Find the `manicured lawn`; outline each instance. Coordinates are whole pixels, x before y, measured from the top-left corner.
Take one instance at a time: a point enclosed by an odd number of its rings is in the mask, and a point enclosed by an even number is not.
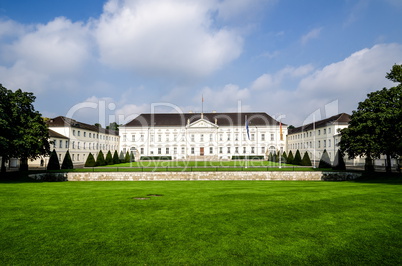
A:
[[[402,184],[400,180],[390,180],[378,182],[336,182],[270,181],[120,182],[87,182],[33,183],[0,182],[0,265],[6,265],[155,265],[258,265],[262,264],[301,265],[402,265]],[[159,194],[164,196],[151,196],[146,200],[132,199],[146,197],[150,194]]]

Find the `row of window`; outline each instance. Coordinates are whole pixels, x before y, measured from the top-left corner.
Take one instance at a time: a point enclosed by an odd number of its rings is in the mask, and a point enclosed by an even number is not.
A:
[[[150,154],[152,155],[156,154],[160,155],[165,154],[163,155],[178,154],[186,154],[186,150],[184,146],[179,149],[176,147],[172,147],[174,148],[167,147],[163,149],[160,147],[155,150],[155,154],[151,149]],[[225,150],[226,154],[231,154],[233,150],[235,154],[240,154],[240,150],[241,152],[242,150],[243,154],[247,154],[247,147],[218,147],[217,149],[219,154],[223,154]],[[197,152],[201,154],[215,154],[215,148],[213,147],[208,147],[206,148],[197,148]],[[252,155],[256,153],[256,147],[250,147],[249,151]],[[191,146],[190,150],[190,154],[195,154],[196,152],[196,148]],[[142,156],[144,153],[144,149],[142,146],[139,150],[139,152]],[[261,147],[261,154],[265,154],[266,149],[264,148],[266,147]],[[125,148],[122,152],[126,152]]]
[[[290,140],[301,139],[301,138],[312,137],[312,135],[313,131],[308,131],[310,132],[305,132],[294,135],[289,136],[290,138]],[[328,134],[331,134],[332,131],[331,128],[328,128],[328,130],[324,128],[323,130],[323,134],[326,135],[328,131]],[[318,135],[321,135],[321,129],[317,129]]]
[[[96,133],[88,132],[88,138],[98,139],[112,141],[117,141],[118,139],[118,137],[116,137],[105,135],[99,135],[99,133]],[[72,130],[73,136],[77,136],[80,137],[81,135],[81,131],[79,130],[74,130],[74,129]],[[83,137],[87,137],[87,132],[85,131],[83,131]]]
[[[72,141],[72,145],[71,148],[74,149],[80,149],[99,150],[99,149],[106,150],[117,150],[117,145],[113,145],[105,144],[94,143],[78,142]],[[55,150],[57,147],[62,149],[64,145],[65,149],[69,149],[70,147],[68,139],[63,142],[63,140],[58,140],[60,141],[54,140],[53,146]]]
[[[203,142],[208,140],[213,143],[215,134],[202,134],[198,135],[192,134],[190,136],[190,142]],[[167,134],[163,136],[165,142],[174,141],[178,142],[184,140],[184,135],[179,135],[175,134],[173,135]],[[231,141],[232,136],[233,134],[229,133],[227,134],[219,133],[218,137],[219,141]],[[134,142],[136,141],[143,142],[145,141],[145,136],[141,134],[138,139],[133,135],[131,135],[131,141]],[[156,137],[157,142],[162,142],[162,134],[158,134]],[[266,134],[260,134],[260,141],[266,141]],[[247,134],[241,134],[240,133],[240,137],[242,135],[242,141],[246,141],[248,138]],[[256,139],[254,133],[250,133],[250,141],[255,141]],[[234,136],[234,141],[239,141],[239,133],[235,133]],[[150,138],[150,142],[155,142],[155,135],[151,133]],[[270,134],[270,141],[275,141],[274,134]],[[127,135],[123,135],[123,142],[127,142]]]
[[[313,145],[314,144],[310,141],[311,142],[304,142],[304,146],[303,148],[303,143],[296,143],[290,144],[290,148],[293,149],[301,149],[314,148]],[[331,141],[330,139],[328,140],[322,140],[323,148],[330,148],[331,146]],[[321,142],[319,139],[317,143],[317,148],[321,148]],[[335,140],[335,145],[337,145],[337,140]]]

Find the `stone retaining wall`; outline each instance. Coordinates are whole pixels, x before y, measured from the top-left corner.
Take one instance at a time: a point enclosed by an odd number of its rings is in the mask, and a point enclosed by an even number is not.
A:
[[[51,173],[30,175],[31,178],[38,180],[42,180],[47,175],[63,175],[69,181],[189,181],[198,180],[202,181],[213,180],[299,180],[303,181],[336,180],[353,180],[360,176],[360,173],[336,172],[322,172],[318,171],[314,172],[304,171],[292,171],[288,172],[272,171],[267,171],[263,172],[89,172]]]

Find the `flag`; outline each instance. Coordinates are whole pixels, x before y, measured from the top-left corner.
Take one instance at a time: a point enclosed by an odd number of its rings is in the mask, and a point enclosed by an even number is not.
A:
[[[283,135],[282,128],[282,124],[280,120],[280,140],[283,141]]]
[[[249,126],[247,117],[246,115],[246,119],[245,123],[247,135],[249,140],[250,140]]]

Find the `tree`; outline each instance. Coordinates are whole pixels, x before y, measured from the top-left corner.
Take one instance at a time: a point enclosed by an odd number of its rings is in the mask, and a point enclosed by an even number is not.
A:
[[[318,168],[330,168],[332,167],[330,159],[328,153],[326,149],[324,149],[322,156],[321,156]]]
[[[293,154],[291,150],[290,149],[289,154],[287,158],[287,163],[289,164],[293,164],[293,161],[294,157],[293,159]]]
[[[113,163],[115,164],[119,164],[120,162],[118,154],[116,150],[115,151],[113,155]]]
[[[342,153],[346,153],[350,159],[365,155],[368,168],[371,168],[372,163],[371,158],[379,158],[382,154],[386,154],[386,167],[387,171],[391,171],[391,157],[396,158],[402,156],[402,84],[396,86],[389,89],[385,88],[381,90],[368,94],[366,99],[358,104],[357,110],[353,111],[349,127],[342,130],[341,135],[340,148]],[[390,73],[387,73],[386,77],[395,82],[402,83],[402,65],[394,65]]]
[[[73,163],[71,159],[71,157],[69,151],[68,149],[63,160],[62,164],[61,169],[74,169]]]
[[[130,163],[130,155],[128,151],[127,150],[125,157],[125,163]]]
[[[304,154],[303,158],[301,162],[301,165],[304,166],[312,166],[312,164],[308,153],[307,150]]]
[[[113,158],[111,153],[110,150],[109,150],[106,156],[105,162],[106,160],[106,165],[112,165],[113,163]]]
[[[60,165],[58,157],[56,152],[54,148],[53,151],[51,153],[47,167],[47,170],[60,170]]]
[[[120,162],[121,163],[125,163],[125,157],[123,151],[121,151],[120,154],[119,158]]]
[[[89,153],[89,154],[85,163],[85,167],[94,167],[96,166],[96,162],[94,157],[92,153]]]
[[[130,154],[130,162],[135,162],[135,157],[133,151],[131,151]]]
[[[346,170],[346,166],[344,161],[343,156],[339,149],[338,150],[335,157],[333,164],[333,170]]]
[[[282,155],[283,161],[283,163],[287,163],[287,155],[285,150]]]
[[[98,166],[102,166],[106,165],[106,164],[103,152],[101,151],[103,150],[100,150],[97,157],[96,161],[96,165]]]
[[[42,156],[50,155],[50,146],[48,140],[49,138],[47,126],[39,112],[35,110],[33,104],[36,98],[33,93],[23,92],[20,88],[14,92],[5,88],[0,83],[0,155],[2,158],[2,165],[1,170],[5,172],[5,161],[11,158],[20,158],[20,170],[28,170],[28,159],[36,159]]]
[[[115,131],[119,131],[119,125],[115,122],[113,122],[108,125],[110,126],[106,126],[106,129],[115,130]]]
[[[292,164],[297,165],[301,165],[302,160],[301,155],[299,150],[297,150],[294,158]]]

